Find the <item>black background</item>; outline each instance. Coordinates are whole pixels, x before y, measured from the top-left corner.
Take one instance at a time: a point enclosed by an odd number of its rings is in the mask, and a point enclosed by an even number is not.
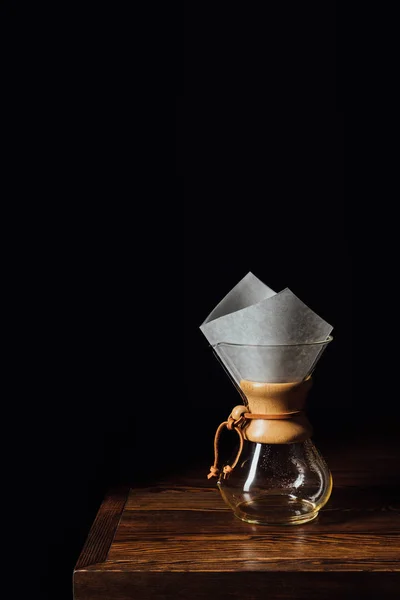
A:
[[[91,8],[60,3],[23,9],[10,3],[7,24],[10,108],[6,115],[11,131],[8,153],[15,170],[11,195],[17,212],[10,224],[15,234],[12,257],[18,264],[13,297],[18,386],[13,449],[18,486],[12,496],[22,498],[24,539],[44,590],[51,587],[53,598],[70,598],[72,570],[106,489],[119,481],[140,482],[196,464],[211,465],[213,431],[239,399],[198,328],[217,303],[249,270],[277,291],[287,286],[334,327],[334,338],[317,369],[309,407],[317,441],[333,434],[339,441],[357,427],[368,432],[375,420],[367,415],[359,420],[360,404],[352,392],[352,243],[354,231],[344,190],[344,112],[336,66],[336,3],[307,6],[297,3],[259,12],[255,7],[199,6],[153,7],[147,15],[136,8],[125,14],[100,3]],[[334,413],[347,414],[339,422]]]

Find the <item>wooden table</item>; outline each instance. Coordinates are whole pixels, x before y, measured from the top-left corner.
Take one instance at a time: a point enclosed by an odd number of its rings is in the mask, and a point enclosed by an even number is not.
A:
[[[208,464],[200,472],[184,473],[172,480],[165,479],[152,486],[124,488],[110,492],[102,504],[75,569],[74,584],[75,600],[193,599],[245,598],[249,600],[261,598],[311,599],[316,598],[370,598],[375,600],[400,597],[400,504],[399,500],[400,462],[399,443],[378,441],[351,445],[338,442],[324,452],[334,476],[334,490],[330,500],[316,521],[297,527],[259,526],[251,525],[236,519],[223,502],[215,483],[207,480]]]

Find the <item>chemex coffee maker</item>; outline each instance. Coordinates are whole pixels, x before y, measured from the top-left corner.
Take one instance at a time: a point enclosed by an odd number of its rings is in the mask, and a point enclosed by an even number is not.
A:
[[[307,397],[312,385],[312,375],[323,352],[332,339],[330,333],[333,328],[312,311],[288,289],[276,294],[250,272],[223,300],[209,316],[201,327],[213,350],[237,388],[242,402],[232,409],[227,419],[217,427],[214,444],[214,462],[210,469],[209,478],[215,477],[222,496],[237,517],[249,523],[295,525],[312,521],[329,499],[332,488],[332,477],[327,465],[311,439],[312,428],[305,411]],[[227,429],[237,436],[237,443],[234,453],[224,464],[220,464],[220,449],[221,433]]]

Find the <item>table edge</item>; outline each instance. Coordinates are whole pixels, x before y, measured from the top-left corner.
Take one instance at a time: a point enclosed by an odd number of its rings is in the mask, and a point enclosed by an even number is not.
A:
[[[74,569],[74,573],[91,566],[97,565],[105,561],[106,559],[117,529],[126,503],[129,495],[130,486],[119,486],[110,490],[106,495],[100,506]]]

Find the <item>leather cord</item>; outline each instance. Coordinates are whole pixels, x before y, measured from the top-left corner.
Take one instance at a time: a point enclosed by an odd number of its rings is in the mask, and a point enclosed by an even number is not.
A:
[[[260,419],[263,420],[288,420],[301,413],[303,411],[294,411],[289,413],[273,414],[259,414],[244,412],[236,421],[231,415],[227,421],[222,422],[217,429],[214,439],[214,463],[210,468],[207,478],[216,477],[219,475],[220,471],[218,467],[219,457],[219,451],[218,446],[221,434],[225,427],[229,430],[235,430],[239,436],[239,448],[233,464],[224,466],[223,471],[223,475],[224,479],[228,478],[230,474],[236,466],[240,458],[243,449],[244,441],[242,430],[242,426],[246,420]]]
[[[242,432],[238,425],[244,421],[242,417],[236,420],[231,417],[228,420],[220,424],[216,431],[214,442],[214,464],[210,467],[210,471],[207,477],[209,479],[214,476],[219,476],[219,470],[218,466],[219,458],[218,444],[222,431],[225,427],[230,430],[234,429],[239,436],[239,448],[235,459],[232,465],[226,465],[223,469],[223,474],[224,478],[228,477],[230,473],[235,467],[240,458],[243,448],[244,440]]]
[[[264,414],[260,414],[250,413],[247,412],[243,414],[244,418],[249,420],[253,419],[272,420],[288,420],[301,413],[303,411],[294,411],[289,413]]]

